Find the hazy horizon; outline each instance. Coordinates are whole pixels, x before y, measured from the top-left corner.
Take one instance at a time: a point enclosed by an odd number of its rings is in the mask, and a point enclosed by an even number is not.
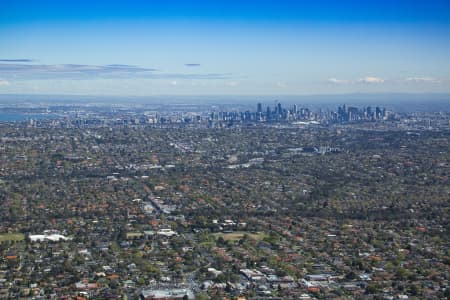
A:
[[[317,108],[335,108],[339,105],[344,104],[358,106],[376,106],[380,105],[399,112],[428,111],[450,111],[450,94],[426,93],[388,93],[370,94],[355,93],[351,94],[307,95],[280,95],[278,96],[268,95],[174,95],[140,96],[88,95],[47,95],[29,94],[25,95],[15,94],[0,94],[0,105],[8,106],[25,104],[25,103],[45,105],[85,105],[90,104],[103,105],[161,105],[165,106],[180,105],[201,105],[205,106],[226,105],[237,105],[253,107],[259,102],[266,106],[273,106],[277,100],[284,105],[292,105],[294,104]]]

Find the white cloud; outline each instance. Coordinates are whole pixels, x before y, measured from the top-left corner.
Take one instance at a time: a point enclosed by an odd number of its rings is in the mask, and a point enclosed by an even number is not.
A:
[[[239,83],[235,81],[230,81],[232,82],[226,82],[226,85],[231,87],[235,87],[235,86],[239,85]]]
[[[172,81],[171,80],[170,85],[175,86],[177,85],[177,81]]]
[[[282,82],[278,82],[277,81],[276,86],[280,88],[285,88],[289,86],[285,83],[283,82]]]
[[[362,78],[355,80],[341,79],[333,78],[329,78],[327,81],[328,83],[344,85],[348,84],[363,83],[371,84],[374,83],[382,83],[386,81],[384,79],[377,77],[369,76],[367,77]]]
[[[375,83],[380,84],[378,83],[383,83],[385,80],[381,78],[377,77],[369,76],[370,77],[366,77],[358,79],[358,82],[361,83],[365,83],[370,84]]]
[[[329,83],[342,85],[351,84],[358,84],[356,83],[365,84],[379,84],[384,83],[388,80],[378,77],[373,76],[364,77],[356,80],[340,79],[334,78],[330,78],[326,81]],[[431,77],[408,77],[408,78],[397,80],[393,80],[388,82],[395,83],[442,83],[444,80]]]
[[[9,86],[10,84],[10,82],[6,80],[1,80],[0,78],[0,86]]]
[[[405,79],[406,82],[423,83],[441,83],[442,81],[438,79],[430,77],[410,77]]]
[[[329,78],[328,81],[329,83],[340,84],[346,84],[353,83],[350,80],[340,79],[333,78]]]

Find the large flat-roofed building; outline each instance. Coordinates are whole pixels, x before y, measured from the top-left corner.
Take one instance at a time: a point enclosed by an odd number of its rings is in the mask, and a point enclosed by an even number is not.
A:
[[[145,300],[167,300],[188,299],[195,299],[195,297],[191,290],[185,289],[170,289],[158,290],[146,289],[142,291],[140,295],[140,299]]]

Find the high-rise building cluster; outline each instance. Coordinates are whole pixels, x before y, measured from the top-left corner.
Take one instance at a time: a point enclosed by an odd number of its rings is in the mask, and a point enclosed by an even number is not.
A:
[[[366,107],[362,109],[355,107],[350,107],[344,104],[342,107],[339,107],[337,112],[332,115],[332,120],[339,123],[347,122],[362,121],[364,120],[369,121],[379,120],[386,119],[388,115],[388,113],[385,108],[376,107],[374,111],[371,106]]]
[[[374,121],[387,119],[388,113],[385,108],[377,107],[373,110],[370,106],[362,108],[348,106],[345,104],[342,106],[338,107],[337,111],[321,110],[314,112],[308,108],[300,108],[295,104],[289,108],[283,107],[279,101],[273,106],[267,106],[264,108],[262,103],[257,103],[255,112],[249,110],[241,112],[236,111],[230,112],[214,112],[210,113],[208,121],[213,122],[222,122],[226,121],[233,122],[284,122],[307,121],[315,121],[328,124],[337,123],[343,123],[363,121]]]

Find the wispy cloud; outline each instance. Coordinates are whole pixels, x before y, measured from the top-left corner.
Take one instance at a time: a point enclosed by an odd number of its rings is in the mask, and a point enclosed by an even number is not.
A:
[[[89,65],[69,64],[47,65],[23,64],[0,64],[0,72],[14,72],[45,73],[72,74],[76,73],[81,74],[96,74],[122,72],[130,73],[155,71],[158,69],[145,68],[129,65],[98,65]]]
[[[277,82],[276,85],[278,88],[285,88],[289,86],[285,83],[283,82]]]
[[[166,78],[173,79],[227,79],[232,79],[236,77],[233,74],[229,73],[188,73],[190,74],[182,73],[154,73],[144,77],[148,78],[152,78],[157,79],[162,78],[162,79]]]
[[[155,68],[147,68],[131,65],[121,64],[99,65],[62,64],[55,65],[31,64],[10,64],[0,63],[0,73],[6,77],[10,76],[17,79],[88,79],[100,77],[101,78],[138,78],[171,79],[229,79],[234,77],[229,73],[167,73]]]
[[[356,80],[343,79],[331,78],[330,78],[326,81],[329,83],[342,85],[362,83],[363,84],[377,84],[384,83],[385,81],[383,78],[371,76],[367,76],[369,77],[360,78]]]
[[[10,84],[10,82],[6,80],[1,80],[0,78],[0,86],[9,86]]]
[[[410,77],[405,79],[406,82],[421,83],[440,83],[443,81],[438,79],[430,77]]]
[[[116,68],[138,68],[137,66],[125,64],[108,64],[110,65],[105,65],[105,67]]]
[[[228,81],[230,82],[226,82],[225,85],[231,87],[235,87],[239,85],[239,82],[233,81]]]
[[[328,81],[329,83],[338,84],[347,84],[352,83],[352,81],[343,79],[329,78]]]
[[[358,81],[359,83],[374,84],[384,83],[385,81],[384,79],[379,77],[369,76],[370,77],[366,77],[358,79]]]
[[[188,67],[198,67],[202,65],[198,63],[197,63],[186,63],[185,66]]]
[[[0,62],[32,62],[35,60],[29,59],[0,59]]]
[[[342,85],[359,84],[377,84],[388,83],[392,84],[411,83],[430,83],[437,84],[446,82],[448,81],[444,79],[440,79],[432,77],[410,77],[402,79],[391,79],[391,80],[373,76],[366,77],[360,78],[356,80],[330,78],[326,81],[329,83]]]

